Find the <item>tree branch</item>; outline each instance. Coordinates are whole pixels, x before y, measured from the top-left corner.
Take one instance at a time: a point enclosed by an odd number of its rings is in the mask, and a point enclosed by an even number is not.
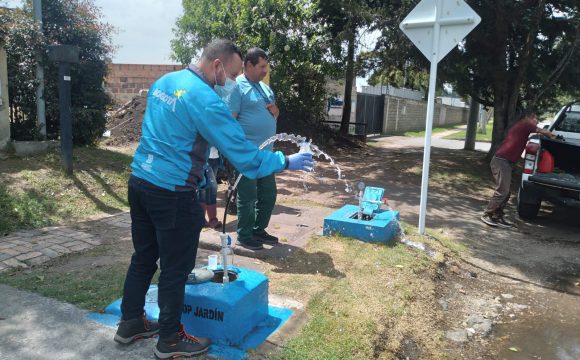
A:
[[[569,64],[572,58],[577,46],[575,44],[558,64],[554,70],[547,78],[546,82],[541,86],[539,91],[533,98],[532,105],[536,104],[541,97],[560,77]]]
[[[485,100],[477,95],[473,94],[474,93],[469,93],[469,96],[479,103],[487,107],[493,107],[494,105],[493,101]]]
[[[523,51],[519,55],[519,66],[513,82],[508,104],[508,124],[510,123],[512,118],[514,117],[517,104],[520,94],[520,88],[531,57],[534,42],[535,42],[537,35],[545,4],[545,0],[539,0],[533,19],[532,23],[531,23],[524,47]]]
[[[549,75],[544,83],[540,88],[537,94],[533,97],[532,104],[535,104],[541,97],[561,76],[570,63],[576,50],[579,46],[580,42],[580,38],[576,38],[568,52],[564,55],[553,71]]]

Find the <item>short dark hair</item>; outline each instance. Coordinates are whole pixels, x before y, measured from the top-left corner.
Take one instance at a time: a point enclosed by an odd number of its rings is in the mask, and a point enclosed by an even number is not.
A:
[[[252,48],[250,48],[247,52],[244,58],[244,65],[245,65],[249,62],[253,65],[257,65],[259,62],[260,58],[262,58],[267,61],[269,60],[268,56],[264,50],[260,48],[256,47]]]
[[[516,118],[518,121],[522,119],[527,118],[533,115],[535,115],[537,114],[535,110],[531,108],[521,108],[517,110],[516,114]]]
[[[212,61],[218,59],[225,63],[229,62],[232,56],[236,53],[242,60],[242,55],[240,50],[232,41],[225,39],[216,39],[207,44],[203,50],[201,57],[207,60]]]

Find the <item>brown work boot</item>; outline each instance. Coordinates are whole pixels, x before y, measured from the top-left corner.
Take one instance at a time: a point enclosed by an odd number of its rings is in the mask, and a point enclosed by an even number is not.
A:
[[[164,339],[160,338],[154,351],[155,356],[160,359],[172,359],[182,357],[189,357],[201,354],[207,351],[211,343],[210,338],[205,338],[192,336],[186,333],[181,323],[180,326],[181,330],[170,338]]]
[[[147,320],[144,314],[141,317],[129,320],[120,321],[117,331],[114,337],[115,341],[122,344],[129,344],[137,340],[152,337],[159,333],[159,326],[157,322]]]

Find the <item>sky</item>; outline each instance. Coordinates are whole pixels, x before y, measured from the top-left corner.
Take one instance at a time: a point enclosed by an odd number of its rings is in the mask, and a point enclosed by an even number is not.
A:
[[[170,42],[174,37],[173,30],[177,18],[183,14],[181,0],[94,0],[94,4],[102,9],[103,17],[102,21],[116,27],[116,32],[113,36],[113,44],[118,47],[113,57],[113,63],[150,64],[171,64],[176,63],[170,59]],[[0,0],[0,4],[5,3],[10,7],[20,6],[21,0]]]
[[[146,64],[171,64],[176,63],[170,59],[170,42],[174,37],[173,30],[177,18],[183,14],[182,4],[181,0],[94,0],[95,5],[101,8],[103,15],[102,21],[116,27],[116,32],[113,36],[113,44],[118,48],[113,56],[113,63]],[[0,4],[6,4],[10,7],[20,6],[22,0],[0,0]],[[366,85],[365,79],[357,78],[357,86]],[[375,42],[371,34],[370,39],[364,42]],[[367,43],[367,47],[373,45]]]

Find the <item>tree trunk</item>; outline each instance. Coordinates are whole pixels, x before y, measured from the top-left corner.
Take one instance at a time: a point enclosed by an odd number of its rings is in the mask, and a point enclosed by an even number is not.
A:
[[[345,79],[344,100],[340,131],[341,134],[346,135],[348,134],[349,128],[350,118],[352,106],[352,90],[354,78],[354,66],[355,44],[355,31],[351,30],[347,36],[348,38],[348,42],[347,61]]]
[[[469,114],[467,126],[465,142],[464,146],[464,150],[475,150],[475,144],[476,140],[477,128],[479,117],[479,112],[480,106],[478,102],[473,98],[471,100]]]
[[[496,60],[496,74],[494,77],[494,120],[491,149],[487,155],[487,159],[491,159],[503,140],[509,128],[516,120],[516,111],[517,107],[520,103],[520,91],[529,63],[533,50],[533,44],[537,37],[541,15],[544,9],[545,4],[545,0],[539,0],[535,7],[535,11],[532,18],[524,46],[519,52],[512,54],[512,57],[517,57],[519,65],[508,73],[504,70],[509,67],[505,62],[506,54],[508,54],[508,47],[505,41],[507,32],[508,15],[502,5],[501,1],[497,3],[496,16],[496,41],[502,45],[497,47]]]
[[[486,157],[490,161],[491,159],[500,145],[503,140],[504,136],[504,131],[507,125],[507,110],[508,100],[504,92],[497,91],[498,86],[496,84],[496,90],[494,96],[494,115],[492,133],[492,138],[491,147]]]

